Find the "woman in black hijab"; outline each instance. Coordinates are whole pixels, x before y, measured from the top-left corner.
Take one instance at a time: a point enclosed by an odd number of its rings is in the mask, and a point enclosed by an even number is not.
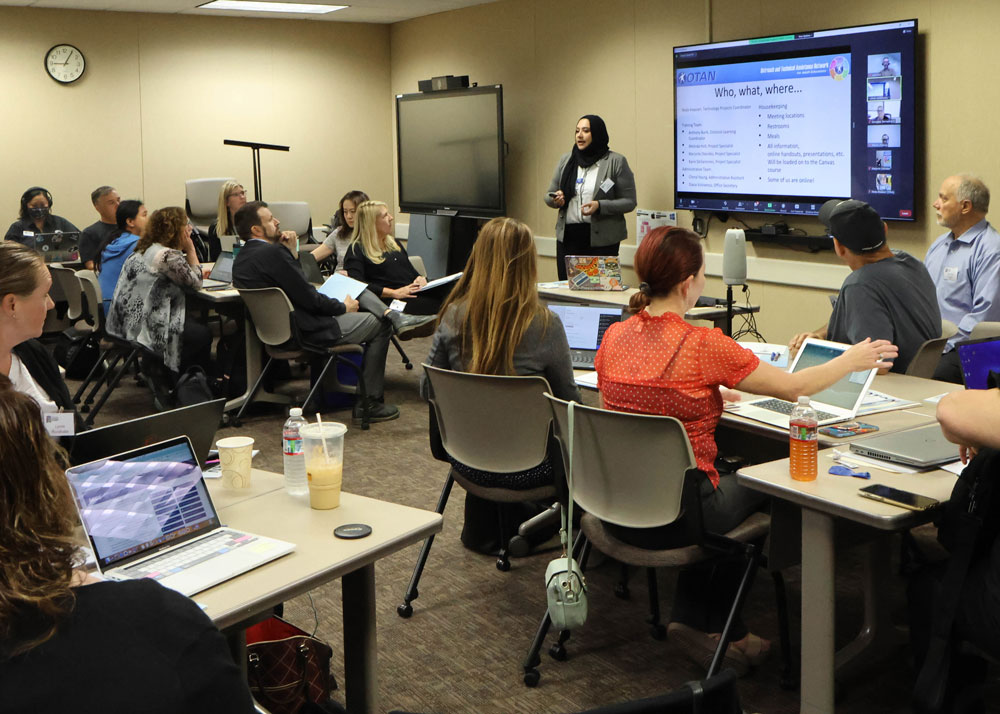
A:
[[[636,208],[636,192],[633,174],[624,156],[609,150],[609,135],[603,119],[596,115],[585,115],[577,123],[573,150],[562,156],[556,168],[545,198],[546,205],[559,210],[556,226],[557,243],[557,268],[560,281],[566,279],[565,257],[569,255],[618,255],[620,242],[628,236],[624,215]]]

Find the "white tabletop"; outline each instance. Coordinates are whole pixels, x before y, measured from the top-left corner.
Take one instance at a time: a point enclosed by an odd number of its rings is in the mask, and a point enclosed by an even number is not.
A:
[[[248,497],[246,492],[236,494],[236,501],[219,509],[221,521],[229,527],[296,543],[294,552],[243,575],[198,594],[194,597],[220,629],[236,625],[281,602],[306,592],[319,585],[344,575],[441,530],[443,518],[437,513],[342,492],[340,508],[322,511],[310,509],[307,498],[294,498],[279,488]],[[344,540],[333,537],[334,527],[353,523],[365,523],[374,529],[370,537],[354,540]],[[211,487],[213,499],[220,503],[230,497],[220,485]],[[274,479],[259,479],[259,470],[253,475],[262,490],[281,482]]]

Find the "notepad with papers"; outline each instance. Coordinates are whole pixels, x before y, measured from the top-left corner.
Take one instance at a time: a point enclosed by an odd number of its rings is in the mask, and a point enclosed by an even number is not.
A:
[[[358,299],[362,292],[368,287],[367,284],[339,273],[334,273],[318,288],[318,292],[333,299],[339,300],[343,300],[344,296],[349,295],[354,299]]]

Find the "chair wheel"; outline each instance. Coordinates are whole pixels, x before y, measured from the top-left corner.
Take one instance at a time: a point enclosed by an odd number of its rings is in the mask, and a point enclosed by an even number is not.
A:
[[[525,669],[523,680],[525,685],[532,688],[538,685],[540,678],[540,674],[536,669],[530,668],[532,669]]]
[[[397,607],[397,614],[402,618],[406,619],[410,618],[413,612],[412,604],[408,603],[404,603]]]
[[[554,660],[562,662],[567,660],[567,652],[564,646],[560,642],[552,645],[549,650],[549,654]]]
[[[408,363],[405,365],[405,369],[410,370],[414,369],[413,368],[413,364],[412,363]]]
[[[506,572],[510,570],[511,566],[509,561],[503,558],[499,558],[496,562],[496,568],[502,572]]]
[[[627,584],[620,582],[615,585],[614,589],[614,593],[617,598],[626,600],[630,599],[630,590]]]
[[[666,627],[662,624],[658,624],[650,627],[650,634],[653,638],[653,639],[661,641],[666,639]]]

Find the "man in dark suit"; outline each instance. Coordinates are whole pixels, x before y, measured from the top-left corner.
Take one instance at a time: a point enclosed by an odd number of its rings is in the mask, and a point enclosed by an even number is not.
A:
[[[233,264],[233,283],[238,288],[280,287],[294,306],[293,319],[304,340],[317,345],[330,345],[346,343],[367,344],[362,371],[369,403],[369,420],[373,422],[388,421],[399,417],[397,406],[382,403],[386,356],[395,314],[387,314],[379,317],[366,311],[359,312],[359,302],[346,294],[342,301],[323,296],[307,280],[297,259],[297,235],[292,231],[279,232],[279,223],[264,202],[250,202],[237,211],[235,218],[237,232],[244,242]],[[355,404],[354,421],[361,420],[361,404]],[[375,298],[382,314],[386,306]]]

